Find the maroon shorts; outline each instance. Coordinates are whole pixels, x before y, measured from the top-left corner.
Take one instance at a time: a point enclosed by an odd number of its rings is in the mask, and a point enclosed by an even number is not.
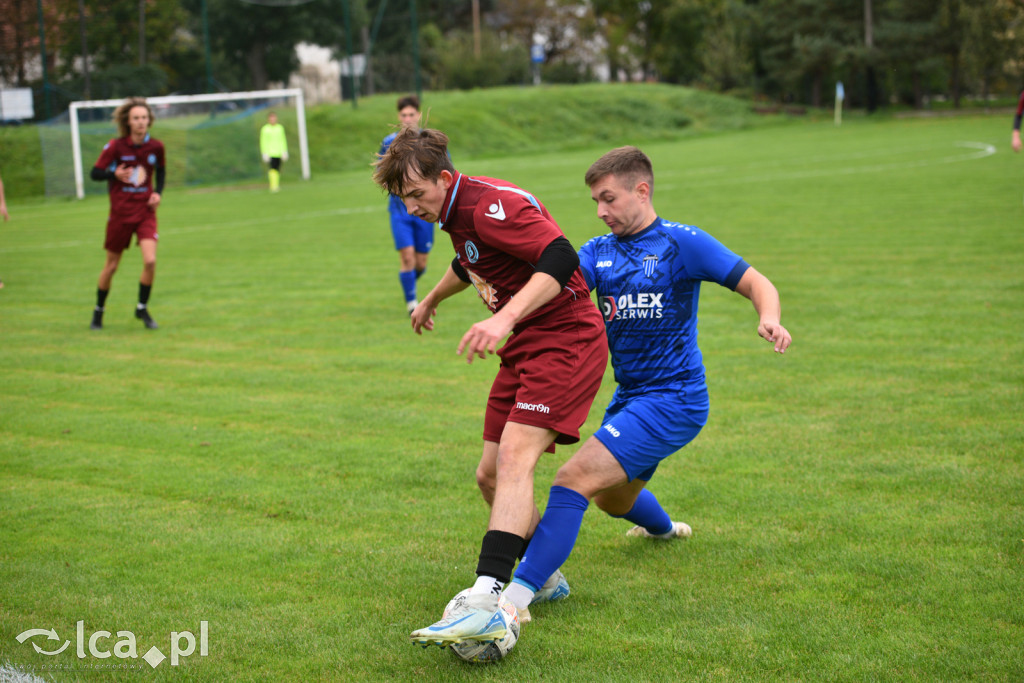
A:
[[[158,240],[156,213],[148,210],[139,220],[128,221],[114,215],[109,215],[104,246],[106,250],[119,253],[129,248],[133,234],[137,235],[137,242],[143,239]]]
[[[506,421],[551,429],[559,432],[554,443],[569,444],[579,441],[579,429],[585,422],[607,366],[608,349],[603,320],[595,305],[588,298],[568,305],[553,315],[529,323],[523,330],[515,332],[499,351],[501,364],[491,389],[487,405],[483,435],[485,440],[499,443]]]

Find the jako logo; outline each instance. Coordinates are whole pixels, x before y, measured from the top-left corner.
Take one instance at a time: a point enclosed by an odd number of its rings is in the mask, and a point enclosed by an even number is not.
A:
[[[663,318],[663,305],[661,300],[664,292],[642,293],[622,295],[618,297],[601,297],[600,307],[604,316],[607,321],[618,319],[639,319],[643,318],[658,319]]]
[[[617,437],[621,436],[620,431],[615,428],[611,424],[607,424],[602,427],[612,435],[612,436]]]
[[[515,407],[518,409],[523,410],[545,413],[550,413],[550,408],[543,404],[532,404],[521,402],[517,402]]]
[[[613,263],[611,260],[606,260],[604,261],[599,261],[596,263],[596,267],[599,268],[603,268],[612,267]]]
[[[77,653],[78,659],[85,659],[88,654],[98,659],[105,659],[113,656],[119,659],[138,659],[138,655],[135,635],[129,631],[118,631],[116,635],[118,639],[111,651],[108,644],[100,641],[110,641],[112,633],[103,629],[92,633],[86,642],[84,621],[80,619],[77,623],[76,635]],[[171,632],[169,646],[171,666],[178,666],[180,657],[188,657],[195,652],[197,643],[195,635],[187,630],[182,632]],[[44,635],[50,640],[60,641],[55,629],[29,629],[17,635],[16,639],[20,644],[35,636]],[[142,657],[153,669],[160,665],[167,657],[154,645]],[[208,621],[200,621],[199,656],[208,656]],[[44,650],[35,642],[31,643],[38,654],[50,656],[58,655],[70,646],[71,641],[65,640],[63,645],[52,651]]]

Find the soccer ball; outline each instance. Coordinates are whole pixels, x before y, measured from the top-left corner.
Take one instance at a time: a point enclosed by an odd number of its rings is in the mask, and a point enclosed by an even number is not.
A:
[[[474,641],[467,641],[449,646],[452,653],[462,660],[473,663],[485,663],[496,662],[504,658],[513,648],[517,642],[520,631],[520,623],[516,607],[502,594],[499,599],[499,609],[504,615],[507,631],[505,637],[490,643]],[[447,617],[465,601],[471,591],[467,588],[453,597],[446,607],[443,616]]]

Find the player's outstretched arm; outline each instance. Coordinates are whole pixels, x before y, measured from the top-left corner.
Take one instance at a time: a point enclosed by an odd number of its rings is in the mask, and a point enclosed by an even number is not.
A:
[[[750,299],[759,317],[758,334],[763,338],[772,343],[776,352],[783,354],[792,342],[791,334],[780,324],[781,314],[781,304],[777,290],[769,280],[751,266],[744,274],[737,285],[735,291]]]
[[[445,274],[433,289],[423,298],[410,315],[412,328],[418,334],[422,334],[422,330],[432,331],[434,327],[433,318],[436,313],[437,306],[444,300],[466,289],[470,285],[458,277],[450,264]]]

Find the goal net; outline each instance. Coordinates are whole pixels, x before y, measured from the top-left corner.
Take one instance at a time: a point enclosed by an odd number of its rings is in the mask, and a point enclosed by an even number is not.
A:
[[[303,94],[300,88],[194,95],[150,97],[147,101],[154,112],[153,136],[165,145],[167,170],[166,188],[235,183],[263,177],[265,170],[259,150],[259,132],[272,109],[285,129],[291,162],[299,161],[302,178],[309,179],[310,175]],[[38,127],[42,145],[47,196],[75,196],[82,199],[87,193],[106,193],[106,184],[89,181],[89,174],[104,145],[119,134],[111,116],[124,99],[71,102],[67,114]]]

